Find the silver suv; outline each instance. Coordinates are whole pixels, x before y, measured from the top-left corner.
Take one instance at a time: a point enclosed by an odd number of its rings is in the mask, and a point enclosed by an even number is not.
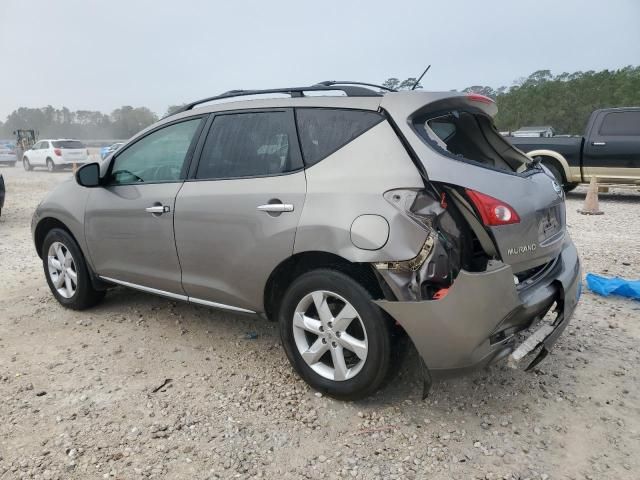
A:
[[[484,365],[509,355],[516,361],[534,349],[530,366],[542,359],[568,323],[580,295],[580,268],[577,252],[566,231],[564,193],[548,171],[501,138],[491,121],[497,110],[492,99],[473,94],[384,91],[353,82],[326,82],[309,87],[233,92],[195,102],[138,134],[104,161],[83,166],[74,179],[55,188],[38,207],[32,222],[34,242],[53,296],[65,307],[84,310],[100,300],[109,286],[120,285],[200,305],[263,316],[280,323],[282,344],[292,365],[311,386],[338,398],[355,399],[371,394],[389,377],[391,356],[410,339],[421,356],[426,388],[435,374]],[[527,341],[514,351],[520,332],[535,326]],[[286,98],[254,98],[260,94],[287,94]]]

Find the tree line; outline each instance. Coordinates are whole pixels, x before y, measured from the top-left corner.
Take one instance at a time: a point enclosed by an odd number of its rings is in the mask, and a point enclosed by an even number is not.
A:
[[[599,108],[623,106],[640,106],[640,67],[628,66],[617,70],[588,71],[554,75],[548,70],[539,70],[507,87],[494,88],[489,86],[476,85],[465,88],[463,92],[479,93],[494,98],[500,110],[495,120],[498,128],[504,131],[512,131],[527,125],[552,125],[558,133],[581,134],[591,112]],[[11,138],[16,129],[33,129],[39,131],[39,137],[66,137],[82,139],[126,139],[158,120],[159,116],[146,107],[123,106],[108,114],[97,111],[85,110],[71,111],[65,107],[57,109],[49,105],[41,108],[19,108],[8,115],[5,122],[0,122],[0,138]],[[396,89],[409,89],[415,84],[416,78],[399,79],[392,76],[383,82],[383,86]],[[172,114],[180,105],[170,105],[164,115]],[[423,88],[419,83],[415,88]]]

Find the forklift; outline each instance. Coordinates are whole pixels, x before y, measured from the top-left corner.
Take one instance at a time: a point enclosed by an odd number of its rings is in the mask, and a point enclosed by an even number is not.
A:
[[[24,152],[28,150],[36,143],[39,132],[34,130],[24,129],[19,129],[13,132],[16,137],[16,153],[18,161],[22,161],[23,156]]]

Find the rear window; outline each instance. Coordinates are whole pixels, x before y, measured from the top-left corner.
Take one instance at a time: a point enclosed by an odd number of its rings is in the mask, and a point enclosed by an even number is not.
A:
[[[626,112],[613,112],[606,115],[600,128],[599,135],[621,136],[640,136],[640,111],[628,111]]]
[[[70,140],[65,140],[61,141],[53,141],[52,143],[54,148],[69,149],[81,149],[85,148],[84,144],[78,141]]]
[[[303,155],[306,166],[314,165],[342,147],[383,120],[382,116],[376,112],[355,110],[316,108],[297,108],[296,113],[296,118]]]
[[[491,118],[483,114],[457,110],[447,113],[432,117],[422,117],[414,121],[415,128],[418,134],[432,146],[453,155],[456,159],[469,161],[499,170],[510,172],[518,172],[530,161],[500,135],[493,125]]]

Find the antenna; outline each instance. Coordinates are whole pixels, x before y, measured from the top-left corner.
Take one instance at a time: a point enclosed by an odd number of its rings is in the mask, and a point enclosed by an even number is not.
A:
[[[426,73],[427,73],[431,66],[431,64],[430,63],[414,84],[411,89],[412,91],[415,90],[418,85]]]

